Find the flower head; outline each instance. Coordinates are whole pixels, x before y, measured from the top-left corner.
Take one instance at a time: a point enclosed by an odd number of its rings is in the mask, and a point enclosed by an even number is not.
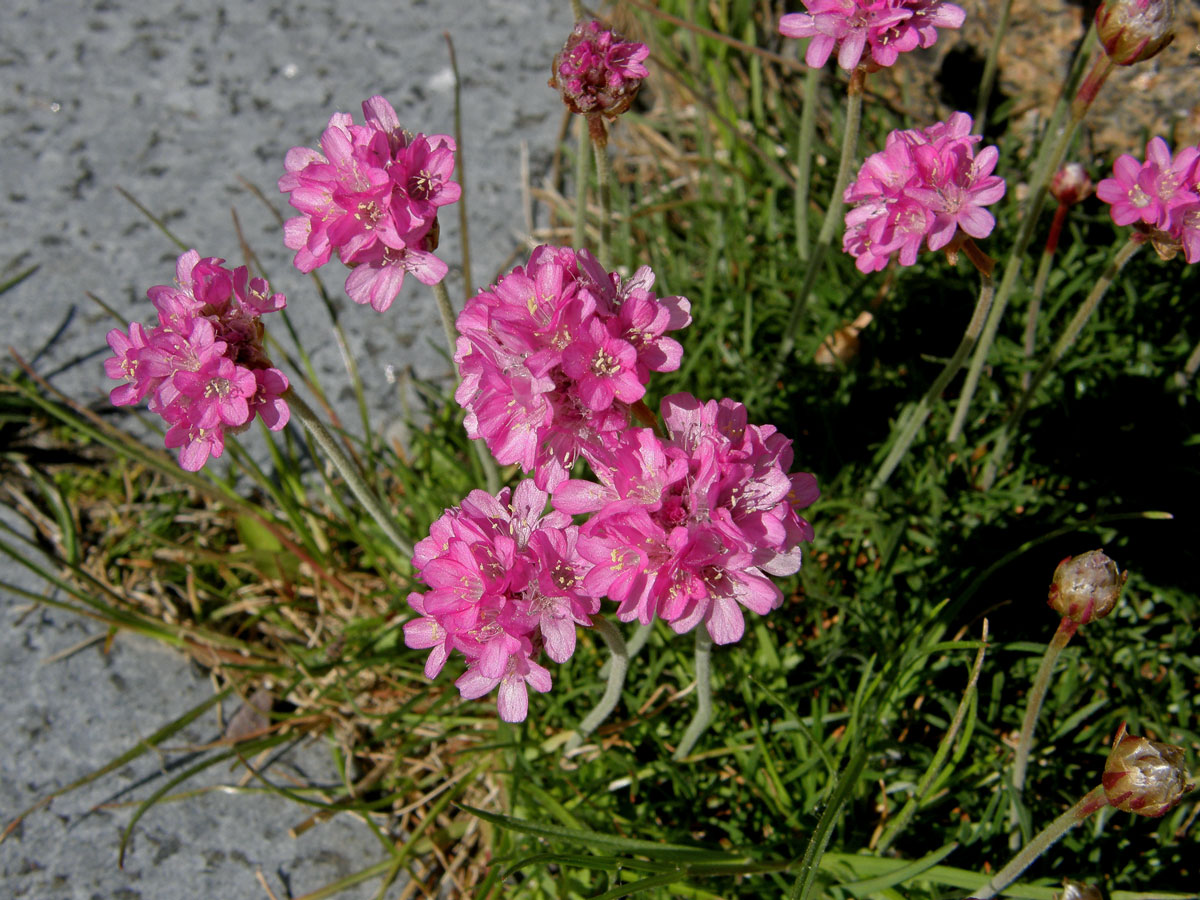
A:
[[[1186,147],[1174,155],[1162,137],[1154,137],[1147,143],[1145,163],[1128,154],[1121,155],[1114,164],[1112,178],[1101,180],[1096,188],[1097,197],[1110,204],[1110,215],[1117,225],[1134,225],[1137,239],[1150,241],[1163,258],[1170,258],[1181,250],[1189,264],[1200,260],[1200,147]]]
[[[1120,571],[1116,563],[1098,549],[1062,561],[1056,568],[1049,591],[1049,605],[1059,614],[1081,625],[1108,616],[1115,608],[1128,575]]]
[[[606,28],[597,20],[577,22],[560,53],[554,57],[549,85],[557,89],[571,112],[586,115],[601,115],[612,120],[629,109],[648,72],[643,63],[650,51],[643,43],[625,41],[618,33]]]
[[[1171,43],[1175,35],[1174,0],[1104,0],[1096,10],[1095,20],[1100,40],[1110,58],[1118,65],[1128,66],[1151,58]]]
[[[959,231],[973,238],[985,238],[995,226],[994,216],[984,208],[998,201],[1005,193],[1005,180],[992,174],[999,155],[995,147],[985,147],[976,154],[975,146],[982,138],[971,134],[971,117],[958,111],[946,121],[921,130],[893,131],[886,140],[884,149],[867,158],[843,197],[852,207],[846,212],[843,249],[855,257],[860,272],[879,271],[897,253],[901,265],[912,265],[923,241],[931,251],[948,246]]]
[[[1109,803],[1116,808],[1148,817],[1161,817],[1177,805],[1184,795],[1196,787],[1186,767],[1182,748],[1127,734],[1122,725],[1106,763],[1102,777],[1102,784]]]
[[[901,52],[930,47],[937,41],[937,28],[960,28],[966,15],[960,7],[942,0],[803,0],[807,12],[786,14],[780,18],[779,31],[786,37],[811,38],[804,61],[811,67],[822,67],[836,48],[838,66],[850,72],[859,65],[865,53],[876,67],[893,66]]]
[[[463,379],[455,397],[467,412],[465,425],[471,438],[483,438],[502,464],[518,463],[525,472],[533,472],[539,487],[550,489],[564,478],[578,455],[595,460],[631,422],[630,405],[641,399],[651,372],[674,371],[680,364],[683,348],[666,334],[690,324],[689,302],[683,297],[658,297],[652,290],[655,275],[645,266],[627,280],[605,271],[589,253],[542,245],[533,251],[527,266],[518,267],[469,301],[458,318],[459,339],[455,359]]]
[[[261,315],[282,309],[287,303],[283,295],[271,292],[265,279],[249,277],[245,267],[227,270],[222,259],[201,257],[191,249],[177,260],[175,285],[154,286],[147,292],[158,313],[158,326],[148,330],[139,322],[130,323],[128,334],[116,328],[108,333],[108,342],[115,355],[104,362],[107,375],[124,382],[109,394],[113,405],[132,405],[149,396],[149,407],[169,424],[164,445],[180,449],[180,464],[189,471],[197,471],[212,457],[222,456],[225,434],[244,430],[258,414],[272,431],[285,427],[290,414],[283,396],[289,387],[285,375],[273,367],[263,347]]]
[[[462,188],[452,180],[457,145],[449,135],[410,134],[401,128],[395,111],[384,98],[376,95],[362,104],[366,124],[356,125],[349,114],[334,113],[320,139],[321,151],[295,146],[285,157],[286,174],[279,179],[279,191],[289,194],[289,203],[303,214],[285,223],[285,245],[297,252],[293,263],[304,273],[328,263],[335,250],[341,262],[352,269],[345,286],[351,300],[385,312],[401,289],[406,274],[411,273],[426,285],[443,280],[449,268],[432,253],[438,247],[437,210],[460,197]]]

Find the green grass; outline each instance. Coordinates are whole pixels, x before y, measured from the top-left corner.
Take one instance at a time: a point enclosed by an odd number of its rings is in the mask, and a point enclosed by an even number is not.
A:
[[[2,385],[6,501],[27,514],[58,561],[71,608],[183,646],[243,696],[268,676],[279,686],[270,731],[241,749],[244,757],[298,729],[330,734],[346,779],[341,790],[287,792],[316,811],[355,812],[373,823],[399,809],[411,842],[382,848],[380,864],[315,896],[331,896],[351,881],[408,871],[431,891],[441,870],[431,851],[462,864],[453,877],[479,897],[819,897],[944,898],[965,896],[1008,860],[1011,750],[1038,660],[1057,623],[1044,595],[1058,560],[1100,546],[1131,573],[1122,603],[1110,618],[1084,627],[1062,656],[1040,720],[1021,814],[1024,832],[1037,831],[1096,785],[1117,726],[1185,747],[1194,765],[1200,738],[1193,698],[1200,684],[1195,558],[1183,548],[1196,528],[1185,498],[1200,495],[1198,390],[1176,382],[1199,333],[1196,267],[1140,253],[1034,403],[992,489],[976,488],[986,449],[1019,397],[1020,378],[1041,361],[1025,359],[1020,343],[1029,286],[1015,294],[959,445],[945,445],[960,375],[873,506],[861,502],[898,415],[924,392],[960,339],[978,288],[968,265],[925,252],[914,267],[863,277],[847,256],[831,253],[788,369],[776,380],[767,377],[806,266],[797,251],[793,175],[804,75],[797,69],[715,39],[709,27],[759,48],[785,49],[755,3],[662,1],[657,8],[700,25],[692,32],[628,5],[629,30],[649,40],[658,69],[642,104],[617,126],[615,256],[622,265],[652,265],[660,292],[689,296],[695,323],[684,335],[684,367],[651,383],[650,406],[672,391],[733,398],[795,440],[796,468],[816,472],[823,498],[808,511],[817,535],[780,611],[750,620],[742,643],[713,654],[716,720],[684,763],[670,757],[691,716],[692,642],[660,626],[632,665],[621,706],[578,753],[564,757],[556,737],[579,721],[601,693],[604,650],[590,633],[520,727],[497,722],[490,702],[462,703],[452,686],[455,663],[432,685],[400,634],[411,571],[336,478],[303,476],[301,433],[278,435],[270,474],[234,452],[235,476],[186,476],[163,451],[141,446],[15,371]],[[1159,821],[1106,810],[1065,836],[1007,894],[1048,900],[1064,876],[1098,883],[1120,900],[1194,893],[1195,795]],[[411,540],[482,479],[451,401],[437,395],[404,460],[378,438],[348,441]],[[1047,349],[1123,238],[1094,199],[1072,212],[1038,326],[1039,355]],[[814,235],[833,180],[844,85],[827,70],[821,90],[809,225]],[[860,158],[906,121],[901,99],[882,76],[867,99]],[[875,314],[853,359],[832,368],[811,361],[823,339],[867,309]],[[1001,259],[1017,227],[1012,177],[986,252]],[[1015,171],[1021,138],[999,116],[993,123],[1006,176]],[[964,698],[986,617],[990,633],[977,687]],[[928,786],[904,828],[888,829],[920,783]],[[962,727],[943,743],[961,703]]]

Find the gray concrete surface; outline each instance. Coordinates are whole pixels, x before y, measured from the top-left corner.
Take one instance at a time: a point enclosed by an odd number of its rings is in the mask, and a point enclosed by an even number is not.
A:
[[[93,291],[131,319],[151,318],[145,288],[171,280],[176,249],[115,191],[128,189],[202,254],[241,261],[230,217],[231,206],[304,334],[321,374],[350,421],[354,415],[339,355],[306,278],[293,270],[272,216],[239,186],[240,175],[285,206],[274,188],[289,146],[314,145],[331,111],[355,112],[370,94],[384,94],[412,130],[451,132],[454,107],[443,31],[453,34],[464,84],[465,151],[476,283],[486,280],[504,262],[520,230],[519,147],[526,140],[535,174],[546,169],[562,108],[545,84],[551,56],[570,26],[566,0],[404,0],[217,3],[210,0],[5,0],[0,6],[0,204],[0,272],[40,265],[36,275],[0,298],[6,323],[3,339],[29,357],[50,343],[37,362],[60,387],[87,401],[102,399],[110,388],[101,370],[109,319],[84,296]],[[286,832],[308,815],[296,806],[262,797],[215,792],[153,809],[140,824],[123,871],[117,867],[117,843],[133,808],[94,806],[142,799],[163,782],[161,759],[150,755],[34,814],[0,846],[0,900],[144,900],[266,898],[257,870],[280,899],[314,890],[381,858],[378,844],[362,823],[343,816],[292,839]],[[32,802],[98,766],[210,694],[209,681],[182,656],[138,637],[119,636],[108,654],[95,642],[60,660],[55,655],[103,632],[101,625],[5,595],[0,608],[0,815],[4,823]],[[448,376],[436,317],[424,286],[410,279],[396,303],[383,316],[343,301],[344,321],[378,421],[399,415],[396,388],[384,377],[388,366],[409,367],[421,378]],[[318,743],[300,748],[273,767],[279,777],[333,778],[329,751]],[[442,216],[443,256],[452,265],[450,295],[461,298],[458,222],[454,213]],[[175,749],[213,739],[216,720],[207,717],[170,742]],[[37,588],[19,567],[3,560],[0,580]],[[239,776],[219,767],[198,784],[230,783]],[[370,884],[344,896],[375,896]],[[342,278],[334,271],[326,284],[339,289]]]

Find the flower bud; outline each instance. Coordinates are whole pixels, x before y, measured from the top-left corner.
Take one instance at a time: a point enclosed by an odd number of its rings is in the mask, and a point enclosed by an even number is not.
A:
[[[620,35],[604,27],[599,21],[578,21],[562,50],[553,59],[550,86],[558,89],[570,110],[574,113],[592,116],[599,114],[612,119],[629,109],[648,71],[643,64],[650,51],[643,43],[624,41]]]
[[[1099,888],[1094,885],[1074,881],[1064,878],[1063,889],[1057,900],[1103,900],[1103,896]]]
[[[1049,605],[1059,614],[1081,625],[1108,615],[1115,607],[1128,574],[1119,572],[1117,565],[1099,549],[1061,561],[1055,571],[1049,591]]]
[[[1070,206],[1080,203],[1093,192],[1093,184],[1082,164],[1076,162],[1066,163],[1055,175],[1050,186],[1050,192],[1060,205]]]
[[[1104,0],[1097,10],[1095,20],[1101,43],[1114,64],[1126,66],[1149,59],[1157,54],[1173,40],[1175,31],[1174,0]]]
[[[1109,803],[1115,808],[1149,817],[1161,817],[1177,805],[1181,798],[1195,787],[1184,764],[1184,753],[1180,747],[1150,741],[1145,738],[1126,734],[1123,723],[1108,759],[1102,777],[1102,784]]]

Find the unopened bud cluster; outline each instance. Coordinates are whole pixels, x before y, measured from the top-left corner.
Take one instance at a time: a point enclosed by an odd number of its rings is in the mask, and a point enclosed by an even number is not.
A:
[[[1116,563],[1098,549],[1062,561],[1056,568],[1049,591],[1049,605],[1061,615],[1081,625],[1106,616],[1115,608],[1128,574],[1119,571]]]
[[[1149,817],[1161,817],[1177,805],[1181,798],[1196,786],[1185,766],[1183,750],[1176,746],[1150,741],[1145,738],[1126,734],[1123,725],[1105,765],[1102,783],[1108,802],[1115,808]]]
[[[1174,40],[1174,0],[1105,0],[1097,10],[1095,20],[1101,43],[1114,63],[1125,66],[1146,60],[1156,55]]]

